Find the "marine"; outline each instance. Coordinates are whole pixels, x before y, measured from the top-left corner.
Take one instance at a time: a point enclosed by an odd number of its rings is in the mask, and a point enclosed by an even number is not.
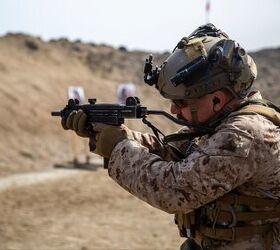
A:
[[[145,134],[132,130],[124,125],[114,126],[103,124],[91,124],[91,128],[95,133],[94,137],[87,129],[85,112],[73,111],[68,117],[62,118],[62,128],[74,130],[79,136],[88,137],[91,151],[109,159],[108,170],[109,176],[127,191],[156,208],[174,215],[181,237],[187,237],[180,249],[280,249],[280,109],[269,101],[263,99],[259,91],[253,90],[252,86],[257,76],[257,68],[254,61],[241,45],[228,37],[228,35],[210,23],[199,27],[190,35],[181,39],[171,54],[160,67],[154,68],[150,59],[146,63],[144,81],[150,85],[154,85],[161,95],[171,101],[171,111],[178,119],[186,121],[189,125],[176,133],[168,136],[162,140],[157,135]]]

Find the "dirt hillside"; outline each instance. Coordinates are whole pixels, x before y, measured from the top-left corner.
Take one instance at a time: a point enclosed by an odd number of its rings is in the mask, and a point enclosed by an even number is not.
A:
[[[116,103],[116,90],[119,83],[131,81],[137,85],[137,91],[142,103],[154,108],[161,108],[166,102],[158,97],[154,89],[146,87],[142,82],[143,63],[149,52],[128,52],[123,49],[116,49],[104,45],[84,44],[77,42],[73,43],[63,39],[46,43],[38,38],[17,34],[18,35],[9,35],[0,38],[0,92],[2,103],[0,110],[1,117],[0,122],[0,131],[2,138],[0,145],[1,154],[0,159],[1,174],[42,168],[58,162],[62,162],[72,157],[69,145],[71,135],[60,129],[59,118],[51,117],[50,112],[65,106],[67,99],[67,90],[69,86],[83,86],[87,97],[97,97],[98,102]],[[141,121],[132,122],[137,128],[144,129]],[[165,121],[161,119],[158,123],[163,127]],[[169,124],[167,130],[171,130],[176,127]],[[155,55],[156,59],[165,55]]]

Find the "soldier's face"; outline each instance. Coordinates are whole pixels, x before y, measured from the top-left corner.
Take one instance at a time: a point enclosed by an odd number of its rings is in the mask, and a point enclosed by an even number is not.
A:
[[[207,121],[213,117],[216,113],[214,112],[218,111],[214,109],[213,98],[213,94],[209,94],[202,97],[198,98],[194,100],[194,106],[195,104],[197,110],[198,122],[203,123]],[[193,122],[193,118],[191,114],[191,109],[190,105],[187,100],[176,100],[171,102],[171,113],[176,114],[176,115],[179,119],[183,119],[191,123]]]

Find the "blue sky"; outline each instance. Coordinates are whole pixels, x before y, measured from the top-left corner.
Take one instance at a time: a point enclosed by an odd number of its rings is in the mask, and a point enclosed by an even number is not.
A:
[[[172,50],[175,45],[183,36],[187,36],[196,28],[206,22],[205,5],[207,0],[174,0],[170,1],[150,0],[81,0],[77,1],[71,0],[0,0],[0,14],[1,18],[0,29],[0,36],[10,32],[21,32],[41,37],[45,40],[64,37],[73,40],[80,39],[85,42],[105,43],[117,47],[122,45],[130,49],[161,51]],[[210,21],[223,30],[233,39],[237,41],[249,51],[254,51],[263,48],[280,47],[280,0],[211,0]]]

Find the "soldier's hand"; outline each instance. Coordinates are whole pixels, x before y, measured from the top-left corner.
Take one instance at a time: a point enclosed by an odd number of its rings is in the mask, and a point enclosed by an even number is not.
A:
[[[95,139],[92,138],[91,143],[90,141],[91,150],[92,152],[97,154],[106,158],[110,158],[112,152],[115,146],[121,141],[125,139],[133,139],[133,136],[131,130],[124,125],[118,126],[114,126],[103,124],[97,123],[99,124],[92,124],[93,129],[96,134]]]
[[[62,116],[61,123],[62,127],[67,130],[69,129],[75,131],[78,136],[85,137],[90,137],[90,134],[86,126],[87,115],[81,110],[77,110],[79,111],[72,111],[68,117],[67,118],[63,117]]]

